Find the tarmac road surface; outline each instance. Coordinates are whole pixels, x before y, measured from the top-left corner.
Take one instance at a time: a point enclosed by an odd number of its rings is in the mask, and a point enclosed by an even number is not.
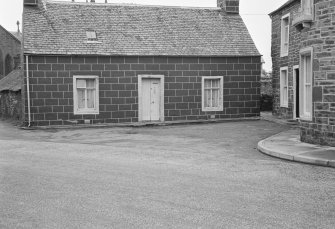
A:
[[[260,228],[335,228],[335,169],[289,162],[261,154],[256,149],[258,141],[289,128],[284,126],[264,121],[246,121],[214,124],[192,125],[140,128],[115,128],[56,130],[19,130],[4,122],[0,122],[0,228],[91,228]]]

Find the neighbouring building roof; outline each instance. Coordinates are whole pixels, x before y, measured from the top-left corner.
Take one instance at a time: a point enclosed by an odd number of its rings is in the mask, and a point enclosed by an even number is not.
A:
[[[18,41],[19,40],[21,43],[22,39],[22,33],[18,31],[13,32],[15,31],[10,31],[10,33],[16,37]]]
[[[302,0],[289,0],[280,7],[274,11],[269,14],[269,16],[271,16],[277,12],[288,6],[293,3],[299,1],[299,2]]]
[[[3,91],[9,90],[10,91],[17,91],[21,90],[21,70],[19,69],[15,69],[6,76],[0,80],[0,92]]]
[[[146,56],[155,55],[161,55],[208,56],[260,56],[258,51],[240,15],[236,14],[227,14],[219,8],[196,8],[135,5],[66,2],[59,2],[48,0],[42,0],[38,7],[25,6],[24,13],[24,53],[29,54],[85,55],[142,55]],[[96,40],[91,41],[87,38],[87,31],[96,31]]]
[[[1,29],[7,33],[9,35],[15,40],[19,42],[20,44],[21,42],[21,40],[15,35],[11,32],[7,31],[4,27],[0,25],[0,29]]]

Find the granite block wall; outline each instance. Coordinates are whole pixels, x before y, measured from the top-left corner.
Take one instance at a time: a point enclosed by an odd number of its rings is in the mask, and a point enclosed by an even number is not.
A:
[[[94,123],[115,123],[138,122],[138,75],[148,74],[153,75],[164,75],[164,108],[165,121],[190,120],[206,119],[213,118],[218,119],[256,117],[260,115],[260,80],[261,62],[260,57],[166,57],[151,56],[147,57],[137,56],[133,57],[87,56],[29,56],[29,65],[31,108],[32,125],[40,126],[45,125],[69,125],[75,123],[81,124],[87,119]],[[99,114],[93,115],[74,115],[73,100],[73,75],[95,75],[99,77]],[[201,76],[223,76],[223,111],[203,112],[201,108]],[[25,108],[27,112],[27,102],[25,98]]]

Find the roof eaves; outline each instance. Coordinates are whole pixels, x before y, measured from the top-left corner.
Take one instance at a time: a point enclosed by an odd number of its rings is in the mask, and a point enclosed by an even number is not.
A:
[[[299,0],[289,0],[281,6],[279,8],[272,12],[268,14],[270,17],[277,12],[288,6],[293,3],[297,1],[301,1]]]
[[[221,55],[217,54],[205,55],[198,54],[194,55],[186,55],[166,54],[167,55],[161,54],[159,55],[155,54],[143,55],[133,54],[135,55],[129,54],[120,54],[100,53],[95,54],[81,53],[68,53],[66,54],[62,53],[56,54],[58,53],[46,53],[40,52],[28,51],[24,53],[25,55],[44,56],[90,56],[94,57],[107,56],[116,56],[114,57],[125,56],[133,57],[140,56],[150,56],[165,57],[169,56],[172,57],[176,56],[181,57],[262,57],[263,55],[259,53],[255,54],[233,54],[229,55],[225,54]]]

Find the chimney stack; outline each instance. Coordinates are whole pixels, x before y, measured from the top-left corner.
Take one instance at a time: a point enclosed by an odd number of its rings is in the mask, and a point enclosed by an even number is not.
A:
[[[222,10],[225,6],[225,1],[227,0],[217,0],[217,6],[218,8],[222,8]]]
[[[38,0],[24,0],[24,4],[25,6],[28,5],[33,6],[37,6],[38,4]]]
[[[91,0],[91,3],[95,3],[95,0]]]
[[[217,7],[219,7],[227,13],[235,14],[239,14],[239,0],[217,0]]]

